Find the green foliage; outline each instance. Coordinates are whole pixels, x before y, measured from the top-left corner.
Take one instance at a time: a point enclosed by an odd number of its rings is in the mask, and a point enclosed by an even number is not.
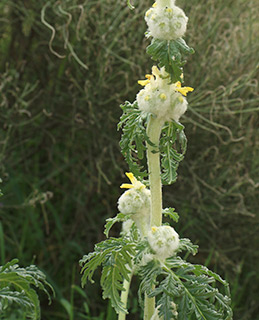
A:
[[[102,237],[103,221],[116,212],[116,202],[123,172],[129,169],[121,157],[118,145],[119,136],[114,130],[121,111],[117,106],[127,99],[134,100],[137,88],[137,80],[151,69],[145,53],[146,43],[142,39],[147,26],[142,18],[151,2],[137,0],[134,12],[129,11],[124,1],[82,1],[76,0],[62,1],[61,7],[73,15],[71,22],[60,11],[55,0],[45,11],[45,20],[57,30],[52,44],[54,51],[68,56],[61,60],[51,53],[48,45],[52,32],[42,24],[40,14],[45,1],[8,0],[0,2],[0,48],[1,84],[0,88],[1,122],[0,166],[5,196],[1,198],[0,215],[4,233],[5,253],[7,257],[18,256],[23,265],[28,265],[35,254],[37,265],[47,271],[55,285],[58,300],[49,309],[44,302],[42,310],[44,320],[55,320],[69,317],[60,302],[63,297],[70,300],[74,319],[107,319],[107,305],[100,298],[97,284],[84,292],[96,298],[93,304],[75,289],[80,285],[76,261]],[[185,81],[196,90],[189,98],[189,108],[183,121],[190,143],[186,159],[181,166],[181,183],[174,184],[173,189],[164,188],[164,200],[167,206],[175,206],[181,213],[178,230],[183,235],[187,235],[202,247],[202,252],[191,260],[197,263],[205,263],[228,279],[231,288],[235,320],[256,320],[259,313],[257,295],[259,291],[258,266],[259,257],[258,248],[259,234],[257,178],[258,174],[258,108],[257,83],[258,25],[257,1],[209,0],[205,2],[182,0],[181,5],[190,18],[185,40],[196,49],[195,62],[190,55],[189,63],[185,67]],[[43,204],[36,202],[33,206],[28,203],[37,191],[41,193],[52,191],[54,196]],[[78,56],[90,69],[87,73],[71,56],[64,37],[68,35],[70,42]],[[38,82],[37,87],[26,96],[22,93],[27,83],[32,87]],[[141,315],[138,309],[133,318],[139,320]],[[84,307],[87,300],[88,309]]]
[[[7,315],[15,314],[17,306],[19,307],[28,318],[36,320],[40,319],[41,312],[40,311],[40,303],[35,288],[39,289],[46,293],[50,303],[51,301],[51,297],[47,288],[52,290],[54,292],[52,287],[46,280],[46,276],[34,265],[24,268],[19,267],[18,263],[18,259],[15,259],[0,267],[0,315],[7,318]]]
[[[179,218],[179,216],[177,212],[176,213],[174,208],[164,208],[162,212],[164,216],[169,217],[175,222],[178,222]]]
[[[123,113],[118,124],[118,129],[122,129],[123,133],[121,138],[120,145],[123,154],[129,166],[130,171],[137,177],[141,177],[146,176],[146,171],[142,169],[144,167],[139,165],[139,160],[143,159],[144,155],[144,151],[146,150],[145,142],[149,141],[146,131],[146,122],[149,114],[145,114],[138,109],[137,101],[132,104],[129,102],[125,102],[125,104],[121,106]]]
[[[146,171],[140,163],[144,156],[144,152],[146,149],[146,143],[153,145],[149,139],[146,132],[146,126],[149,115],[140,111],[138,107],[136,100],[133,104],[126,101],[124,105],[121,105],[123,112],[118,125],[118,129],[122,129],[123,133],[121,139],[120,144],[122,152],[129,166],[130,171],[138,178],[142,178],[146,175]],[[182,162],[187,146],[187,140],[183,130],[184,126],[179,123],[174,121],[165,124],[162,130],[160,142],[161,163],[162,169],[162,180],[163,184],[171,184],[175,182],[177,178],[177,169],[181,160]],[[180,151],[178,152],[173,148],[176,146],[177,140],[180,146]]]
[[[118,314],[120,311],[127,312],[120,300],[120,294],[123,290],[123,279],[129,280],[132,266],[132,258],[136,254],[135,250],[136,244],[131,237],[130,239],[124,238],[110,238],[96,245],[94,252],[84,256],[80,261],[82,268],[82,285],[84,286],[88,280],[93,282],[93,275],[97,267],[102,266],[101,286],[102,286],[104,299],[109,298],[114,309],[115,309]]]
[[[194,50],[187,45],[185,41],[181,38],[174,40],[166,40],[152,39],[151,44],[147,48],[147,52],[151,57],[154,60],[158,62],[159,67],[165,67],[165,70],[170,74],[171,82],[174,83],[178,81],[183,82],[183,80],[181,77],[182,72],[182,68],[185,63],[182,59],[182,55],[193,54]]]
[[[177,252],[187,251],[189,253],[193,255],[196,255],[198,251],[198,247],[199,247],[198,245],[194,245],[190,240],[191,239],[186,238],[182,238],[180,239],[179,248],[178,247]]]
[[[186,151],[187,145],[187,140],[183,130],[185,128],[181,124],[174,121],[166,124],[162,131],[160,142],[161,164],[162,172],[161,176],[163,184],[171,184],[175,182],[177,178],[177,169],[179,165],[179,162],[183,160]],[[179,153],[175,148],[177,140],[179,141],[180,149]]]
[[[179,257],[173,257],[167,259],[164,264],[153,261],[139,268],[139,274],[142,279],[140,289],[140,293],[146,292],[149,297],[157,297],[157,305],[159,308],[159,315],[164,317],[164,319],[178,319],[182,320],[187,319],[193,320],[197,319],[202,320],[232,320],[232,311],[230,305],[230,298],[228,284],[219,276],[213,272],[209,271],[206,267],[198,265],[193,265],[183,260]],[[215,287],[215,282],[219,282],[225,289],[223,294]],[[179,314],[175,318],[175,310]],[[157,286],[153,288],[154,283]]]
[[[127,215],[120,213],[118,214],[113,218],[110,218],[106,219],[106,223],[104,227],[105,228],[104,233],[107,236],[105,237],[109,237],[109,232],[113,225],[118,222],[122,222],[128,220],[130,217],[130,215]]]

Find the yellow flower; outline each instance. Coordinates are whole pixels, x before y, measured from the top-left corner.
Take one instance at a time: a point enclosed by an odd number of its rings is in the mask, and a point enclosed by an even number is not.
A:
[[[187,96],[188,91],[189,92],[192,92],[194,89],[191,87],[181,87],[181,82],[179,81],[175,83],[176,87],[177,87],[176,90],[177,91],[181,93],[182,95]]]
[[[146,80],[139,80],[138,83],[139,84],[143,86],[145,86],[150,83],[150,80],[153,79],[153,76],[149,74],[147,74],[144,76],[148,79]]]
[[[126,173],[126,174],[129,179],[131,183],[132,184],[123,184],[119,187],[121,188],[132,189],[132,188],[140,190],[146,188],[146,186],[136,179],[132,173],[130,172],[131,173]]]

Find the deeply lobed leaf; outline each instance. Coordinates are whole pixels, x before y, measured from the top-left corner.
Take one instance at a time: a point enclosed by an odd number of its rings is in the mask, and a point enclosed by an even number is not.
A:
[[[174,83],[178,81],[183,82],[181,75],[182,73],[182,68],[185,63],[183,56],[194,53],[194,49],[189,47],[183,39],[181,38],[174,40],[166,40],[152,39],[151,44],[147,48],[147,52],[153,60],[158,61],[159,67],[165,67],[165,69],[169,74],[171,78],[171,82]]]

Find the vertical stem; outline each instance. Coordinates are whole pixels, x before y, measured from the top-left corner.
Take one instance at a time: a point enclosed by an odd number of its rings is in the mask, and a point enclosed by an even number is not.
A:
[[[160,161],[159,143],[163,122],[158,118],[151,116],[148,123],[147,130],[147,134],[150,140],[155,146],[151,146],[151,145],[147,143],[147,157],[148,163],[149,179],[151,195],[151,226],[160,226],[162,223],[162,186],[161,182]]]
[[[127,309],[127,304],[129,291],[131,279],[133,274],[133,268],[132,271],[130,275],[129,281],[128,282],[125,278],[123,282],[123,287],[125,290],[121,292],[121,301],[124,308]],[[125,320],[126,318],[126,313],[121,311],[120,312],[118,316],[118,320]]]
[[[149,140],[155,145],[153,146],[147,143],[147,156],[148,164],[149,180],[151,195],[151,226],[160,226],[162,223],[162,187],[161,178],[160,161],[159,142],[163,123],[160,119],[150,116],[150,118],[147,127],[147,133]],[[144,320],[150,320],[155,311],[155,298],[150,298],[145,294],[144,316]]]
[[[155,311],[155,300],[154,296],[153,298],[147,298],[149,297],[145,294],[144,311],[144,320],[150,320],[153,315]]]

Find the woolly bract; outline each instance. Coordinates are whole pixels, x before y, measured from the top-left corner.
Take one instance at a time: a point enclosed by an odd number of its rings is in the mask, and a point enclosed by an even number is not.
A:
[[[118,201],[118,210],[122,213],[126,215],[131,214],[131,218],[136,224],[139,230],[141,235],[146,234],[146,230],[150,229],[150,219],[151,201],[150,190],[146,189],[145,185],[144,185],[134,177],[132,173],[126,173],[132,184],[122,184],[120,188],[125,188],[129,189],[122,194]]]
[[[177,82],[173,84],[170,83],[170,79],[167,73],[164,68],[159,69],[155,66],[153,66],[152,71],[152,75],[145,75],[148,79],[137,82],[145,87],[137,94],[136,99],[140,110],[154,114],[156,116],[162,120],[167,121],[176,120],[174,121],[179,121],[179,118],[184,114],[187,109],[188,101],[182,96],[186,96],[187,92],[193,91],[193,88],[187,87],[181,87],[181,83]]]
[[[186,30],[188,19],[183,10],[173,4],[176,1],[169,0],[165,1],[161,0],[154,3],[153,7],[148,10],[145,15],[145,19],[147,23],[148,27],[149,35],[157,39],[166,40],[174,40],[179,38],[183,36]]]
[[[155,255],[158,259],[162,261],[171,256],[174,255],[175,251],[178,249],[179,245],[179,236],[173,228],[169,226],[160,226],[158,227],[152,227],[147,236],[148,241],[151,248],[155,253]]]

